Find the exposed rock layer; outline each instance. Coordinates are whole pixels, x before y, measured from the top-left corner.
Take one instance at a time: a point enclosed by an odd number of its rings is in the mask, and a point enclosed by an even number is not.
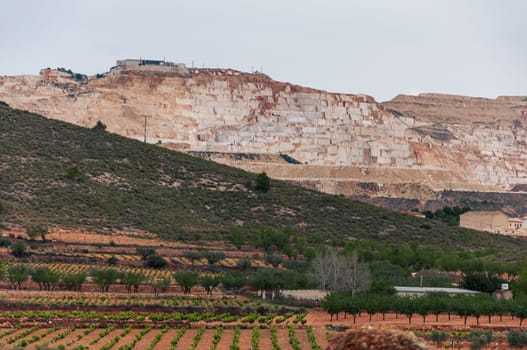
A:
[[[361,196],[378,196],[425,200],[437,200],[439,190],[484,191],[504,191],[527,185],[527,103],[525,97],[500,97],[495,100],[436,94],[424,94],[417,96],[400,96],[382,105],[369,96],[331,93],[272,80],[265,75],[215,69],[190,69],[176,74],[151,70],[131,70],[116,68],[109,73],[90,78],[48,69],[42,70],[39,76],[0,77],[0,99],[14,107],[39,113],[48,117],[91,127],[100,119],[111,132],[180,150],[197,152],[214,160],[257,172],[266,171],[273,177],[298,181],[307,186],[327,192]],[[277,154],[285,154],[303,164],[292,164]],[[232,153],[261,155],[255,158],[235,157]]]

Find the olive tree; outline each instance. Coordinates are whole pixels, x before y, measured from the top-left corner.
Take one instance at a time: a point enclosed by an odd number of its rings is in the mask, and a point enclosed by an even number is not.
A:
[[[8,270],[8,279],[12,284],[15,290],[18,288],[20,291],[22,288],[22,283],[27,282],[32,272],[32,270],[30,266],[23,264],[18,264],[11,266]]]
[[[121,277],[121,273],[113,269],[104,269],[100,270],[93,270],[91,273],[93,283],[98,286],[101,290],[101,292],[108,292],[111,285],[116,283],[119,278]]]
[[[194,286],[198,284],[199,280],[199,276],[198,273],[191,271],[179,271],[174,274],[174,277],[177,283],[182,289],[185,295],[186,294],[190,294],[191,290]]]
[[[158,295],[158,293],[162,293],[166,292],[172,281],[171,277],[167,275],[167,277],[158,278],[151,281],[150,284],[153,289],[155,294]]]
[[[330,314],[330,321],[334,320],[333,319],[333,315],[336,315],[336,320],[338,320],[339,313],[345,310],[346,296],[344,293],[337,292],[333,292],[325,296],[322,302],[322,308]]]
[[[72,273],[64,274],[62,277],[62,283],[67,290],[74,291],[80,291],[82,287],[82,286],[86,281],[87,276],[85,272],[81,272],[79,273]]]
[[[204,275],[199,278],[199,284],[206,290],[206,294],[208,295],[212,295],[212,290],[213,292],[214,288],[218,286],[220,282],[220,278],[210,275]]]
[[[40,290],[52,290],[58,283],[60,279],[60,273],[53,271],[47,267],[37,267],[33,272],[31,277],[34,282],[38,283]]]
[[[45,237],[48,233],[49,231],[47,225],[37,224],[35,225],[29,225],[26,229],[26,233],[32,240],[39,236],[41,237],[42,241],[45,241]]]
[[[137,293],[140,285],[146,280],[146,275],[139,273],[127,272],[122,274],[121,281],[125,286],[129,294],[130,293],[132,292]]]

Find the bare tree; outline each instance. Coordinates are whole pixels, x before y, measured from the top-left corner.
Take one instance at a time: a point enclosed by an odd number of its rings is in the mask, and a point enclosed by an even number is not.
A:
[[[336,290],[341,290],[350,291],[352,295],[362,291],[368,290],[371,284],[371,274],[368,265],[359,261],[356,251],[355,251],[349,256],[340,256],[341,260],[339,265],[341,272],[341,282]]]
[[[326,256],[329,261],[330,274],[329,287],[332,290],[338,290],[339,281],[341,278],[341,257],[337,253],[336,249],[329,249],[329,250]]]
[[[317,252],[314,258],[311,263],[312,273],[314,279],[318,287],[323,290],[331,289],[329,285],[330,275],[331,270],[330,266],[329,249],[325,248],[320,248]]]
[[[371,276],[368,265],[359,261],[357,254],[354,251],[351,255],[339,254],[336,249],[328,248],[319,249],[311,265],[313,277],[318,287],[323,290],[348,291],[354,294],[368,289],[371,282]]]

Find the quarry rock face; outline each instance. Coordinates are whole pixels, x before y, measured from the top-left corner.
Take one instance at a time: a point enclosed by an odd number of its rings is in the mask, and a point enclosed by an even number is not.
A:
[[[506,191],[527,185],[527,101],[525,97],[501,97],[490,99],[434,94],[424,94],[417,96],[401,96],[382,104],[365,95],[338,94],[275,81],[262,74],[250,74],[227,69],[197,69],[175,66],[164,68],[133,66],[121,64],[105,74],[89,77],[64,71],[45,69],[37,76],[0,77],[0,99],[13,107],[28,110],[52,118],[92,128],[100,119],[110,132],[190,153],[255,172],[266,171],[271,177],[297,181],[308,187],[336,194],[432,199],[442,190],[479,191]]]

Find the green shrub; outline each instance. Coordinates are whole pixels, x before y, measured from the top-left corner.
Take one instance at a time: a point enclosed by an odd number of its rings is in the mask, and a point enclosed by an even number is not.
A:
[[[485,331],[478,330],[474,330],[469,333],[469,338],[471,341],[471,349],[475,350],[480,349],[491,342],[493,337],[492,331],[491,330]]]
[[[236,264],[236,266],[238,269],[245,270],[249,269],[252,267],[252,263],[250,258],[248,257],[241,257],[243,258],[239,258]]]
[[[9,247],[11,244],[11,240],[9,238],[2,236],[0,236],[0,247]]]
[[[434,330],[432,330],[430,337],[433,342],[437,344],[441,344],[443,342],[447,339],[447,333],[442,331]]]
[[[510,347],[517,348],[522,348],[527,346],[527,331],[518,331],[512,330],[507,333],[507,338],[508,344]]]
[[[148,256],[156,254],[156,250],[150,247],[137,247],[136,250],[137,254],[141,256],[142,260],[146,260]]]
[[[283,259],[279,256],[271,254],[266,254],[265,257],[265,261],[266,263],[271,265],[276,268],[277,267],[281,264],[283,263]]]
[[[238,228],[233,228],[232,230],[231,228],[230,238],[231,242],[239,249],[241,249],[242,245],[245,244],[245,238],[243,232]],[[0,212],[1,214],[1,209]]]
[[[145,262],[145,266],[150,268],[159,269],[163,268],[167,266],[167,263],[165,259],[161,256],[157,254],[152,254],[147,257]]]
[[[221,252],[217,252],[207,251],[204,255],[208,263],[208,264],[212,265],[221,260],[225,258],[225,253]]]
[[[264,193],[269,191],[270,189],[270,179],[265,172],[264,172],[257,175],[256,180],[255,190],[259,192],[263,192]]]
[[[18,240],[11,244],[11,254],[16,257],[21,258],[19,257],[24,257],[27,253],[27,247],[26,243],[22,240]]]
[[[72,180],[78,181],[82,181],[85,179],[77,165],[73,165],[66,170],[65,175],[66,178]]]
[[[93,128],[92,126],[92,130],[101,131],[105,131],[107,127],[104,123],[99,120]]]
[[[118,260],[113,254],[111,257],[107,259],[107,263],[110,265],[117,265],[118,261]]]
[[[248,282],[247,274],[240,272],[228,272],[224,274],[223,274],[220,279],[223,286],[223,288],[230,290],[233,289],[237,289],[241,288],[247,284]]]

